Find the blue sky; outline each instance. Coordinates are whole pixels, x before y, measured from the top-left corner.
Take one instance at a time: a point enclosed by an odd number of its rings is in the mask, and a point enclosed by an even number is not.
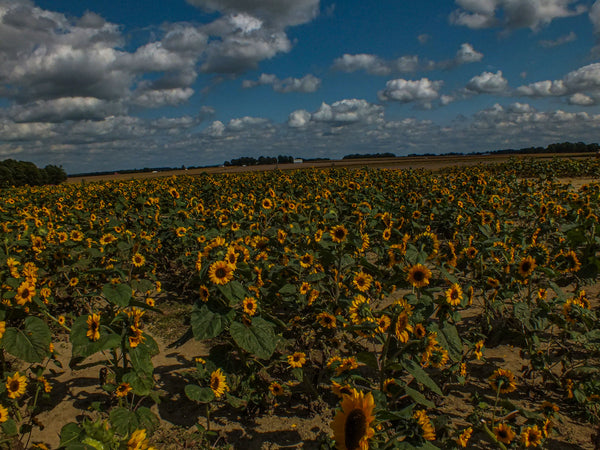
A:
[[[0,160],[9,158],[63,166],[68,173],[148,167],[213,165],[241,156],[280,155],[339,158],[351,153],[392,152],[396,154],[466,152],[539,146],[565,141],[599,142],[600,123],[600,1],[558,0],[355,1],[311,0],[124,0],[118,2],[82,0],[0,0]]]

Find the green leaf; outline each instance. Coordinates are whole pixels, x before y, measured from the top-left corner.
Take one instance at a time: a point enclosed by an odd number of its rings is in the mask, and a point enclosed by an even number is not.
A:
[[[242,284],[235,280],[233,280],[228,283],[224,285],[219,285],[218,287],[223,296],[228,300],[230,308],[240,303],[246,296],[246,292]]]
[[[371,352],[361,352],[356,355],[358,356],[357,357],[358,361],[366,365],[371,368],[375,369],[379,369],[377,358],[375,354]]]
[[[214,393],[211,388],[205,387],[201,387],[197,385],[186,385],[184,389],[187,397],[191,400],[196,401],[202,403],[209,403],[215,398]]]
[[[3,433],[8,436],[16,436],[18,433],[18,429],[16,423],[13,419],[9,419],[7,420],[1,424],[1,428]]]
[[[139,428],[142,429],[146,429],[150,433],[158,428],[160,424],[160,420],[155,413],[154,413],[147,407],[143,406],[138,408],[135,412],[138,420]]]
[[[123,376],[123,381],[130,384],[135,394],[141,396],[145,396],[149,395],[154,385],[154,380],[151,373],[131,371]]]
[[[117,306],[121,307],[125,307],[129,306],[129,302],[131,298],[133,293],[132,289],[129,285],[125,284],[114,284],[108,283],[103,286],[102,291],[103,294],[109,302]]]
[[[236,344],[251,354],[262,359],[269,359],[272,355],[276,347],[278,339],[274,332],[272,324],[261,318],[253,318],[251,327],[238,322],[232,322],[230,329],[230,333]]]
[[[2,340],[2,345],[5,350],[12,355],[26,362],[33,363],[37,363],[42,362],[45,357],[49,355],[49,346],[51,342],[51,332],[47,325],[41,318],[30,316],[25,319],[23,330],[15,328],[7,328]]]
[[[422,393],[407,386],[404,387],[404,388],[407,395],[408,395],[416,402],[420,404],[429,408],[433,408],[435,407],[434,403],[427,399]]]
[[[67,446],[70,444],[78,442],[79,438],[81,434],[81,431],[79,427],[76,423],[68,423],[62,427],[60,434],[60,447]]]
[[[88,316],[84,315],[77,318],[73,324],[71,330],[70,339],[73,345],[72,352],[72,357],[87,357],[98,352],[115,348],[121,345],[121,337],[113,332],[108,327],[100,326],[100,338],[96,341],[91,341],[87,335],[88,330],[87,319]]]
[[[203,305],[200,310],[195,309],[192,313],[190,321],[194,337],[198,340],[210,339],[218,336],[228,324],[229,320],[227,316],[210,311],[206,305]]]
[[[404,368],[420,383],[432,390],[434,392],[439,395],[443,395],[441,390],[438,386],[429,376],[423,369],[412,360],[406,359],[403,363]]]
[[[439,341],[448,351],[449,357],[454,361],[461,361],[462,357],[462,341],[457,330],[455,326],[449,323],[445,323],[438,336]]]
[[[117,407],[111,411],[109,416],[111,425],[117,433],[123,435],[127,435],[135,431],[138,427],[138,420],[135,413],[126,408],[122,407]]]
[[[283,295],[295,295],[297,292],[296,287],[292,284],[288,284],[290,283],[286,284],[285,284],[278,292]]]
[[[130,349],[129,353],[131,362],[133,367],[135,371],[145,373],[150,375],[153,373],[154,369],[151,359],[150,354],[145,346],[139,345],[134,348]]]

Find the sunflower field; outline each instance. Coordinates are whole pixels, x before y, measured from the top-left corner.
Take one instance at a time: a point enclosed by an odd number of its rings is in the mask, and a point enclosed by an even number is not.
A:
[[[587,448],[600,448],[592,433],[600,420],[600,329],[597,281],[600,268],[600,183],[592,182],[576,188],[557,179],[564,176],[599,177],[599,161],[526,160],[441,170],[329,169],[220,174],[0,190],[0,448],[48,448],[51,444],[34,440],[39,414],[49,408],[58,390],[55,374],[97,364],[103,401],[88,399],[92,414],[74,418],[60,429],[60,449],[159,449],[152,436],[162,422],[156,405],[172,393],[159,390],[153,360],[161,346],[148,330],[169,298],[190,307],[186,326],[171,345],[174,352],[189,338],[203,342],[211,349],[173,376],[180,378],[182,408],[198,405],[198,448],[227,445],[227,437],[215,434],[210,425],[231,410],[251,417],[291,405],[322,415],[329,430],[315,442],[316,449],[565,448],[564,419],[588,426]],[[520,365],[510,365],[493,351],[503,345],[516,351]],[[67,342],[71,351],[68,367],[62,367],[55,346]],[[459,406],[447,400],[459,391],[464,400]]]

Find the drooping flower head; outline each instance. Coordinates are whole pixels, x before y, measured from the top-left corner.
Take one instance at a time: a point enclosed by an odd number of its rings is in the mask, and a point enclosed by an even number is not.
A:
[[[369,447],[369,440],[374,436],[375,430],[371,425],[375,418],[373,412],[375,405],[373,395],[369,393],[365,395],[363,392],[352,389],[351,395],[344,395],[341,404],[341,408],[337,413],[331,425],[338,450],[367,450]]]

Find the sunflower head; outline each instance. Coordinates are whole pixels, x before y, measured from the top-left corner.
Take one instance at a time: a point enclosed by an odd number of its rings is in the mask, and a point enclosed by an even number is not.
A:
[[[363,392],[352,389],[351,393],[343,396],[340,409],[331,424],[338,449],[347,450],[368,449],[369,445],[368,441],[374,436],[375,430],[371,425],[375,418],[373,412],[375,405],[373,395],[369,393],[365,395]]]
[[[432,275],[431,271],[425,266],[421,264],[417,264],[410,267],[408,272],[407,279],[412,286],[416,288],[420,288],[425,286],[429,284],[429,280]]]
[[[210,387],[214,394],[216,398],[220,398],[226,391],[229,391],[229,387],[226,382],[226,377],[220,368],[212,372],[210,379]]]
[[[348,235],[348,230],[342,225],[335,225],[337,226],[332,227],[330,231],[331,238],[333,242],[337,243],[341,243],[345,241]]]
[[[516,390],[516,386],[513,373],[507,369],[502,369],[500,368],[495,370],[493,374],[489,378],[489,382],[491,386],[494,390],[498,391],[503,394],[512,392]]]

